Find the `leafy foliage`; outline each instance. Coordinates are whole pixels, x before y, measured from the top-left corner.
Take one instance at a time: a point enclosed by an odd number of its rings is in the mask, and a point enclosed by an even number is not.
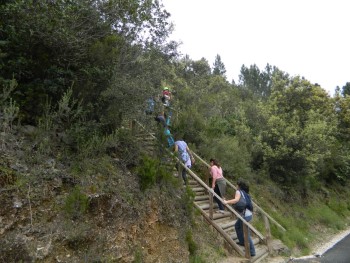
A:
[[[105,1],[49,1],[38,3],[34,1],[22,1],[1,5],[0,9],[1,19],[1,39],[3,39],[1,51],[1,75],[4,81],[14,78],[18,81],[18,87],[15,98],[22,109],[22,114],[26,122],[35,123],[37,117],[42,113],[42,109],[47,97],[54,106],[73,82],[75,87],[74,95],[84,100],[85,105],[91,104],[94,112],[99,113],[109,108],[108,104],[116,103],[107,98],[99,96],[107,89],[117,89],[113,94],[119,94],[120,100],[116,102],[125,102],[130,104],[130,95],[141,90],[145,90],[159,83],[159,79],[154,81],[150,80],[150,73],[154,70],[155,66],[146,69],[146,63],[141,58],[147,50],[156,50],[155,54],[160,59],[165,52],[174,53],[172,47],[177,45],[166,46],[164,42],[172,27],[167,21],[169,15],[157,1],[129,1],[125,2],[113,0]],[[120,105],[124,113],[128,109]],[[138,75],[141,71],[145,77]],[[120,114],[120,109],[118,113],[114,111],[115,115]],[[100,118],[96,115],[90,117]]]

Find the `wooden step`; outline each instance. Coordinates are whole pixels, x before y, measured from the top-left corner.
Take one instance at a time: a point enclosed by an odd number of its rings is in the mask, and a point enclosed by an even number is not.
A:
[[[233,240],[236,242],[238,241],[237,235],[235,229],[232,230],[234,231],[225,231],[232,239]]]
[[[237,237],[236,238],[236,233],[234,225],[231,227],[229,227],[225,229],[225,231],[232,239],[236,239]]]
[[[209,206],[210,206],[209,202],[207,200],[203,200],[201,201],[195,201],[196,204],[203,210],[209,210]],[[213,205],[214,213],[218,208],[218,206],[215,202]]]
[[[205,189],[202,187],[194,187],[193,186],[192,191],[197,193],[198,192],[205,192]]]
[[[207,195],[196,195],[194,200],[197,201],[205,201],[203,200],[209,201],[209,196]]]
[[[208,193],[205,191],[198,191],[194,193],[197,195],[195,196],[198,196],[207,195],[208,197]]]
[[[188,183],[192,188],[196,187],[200,187],[200,186],[197,182],[193,180],[189,180]]]
[[[223,223],[219,224],[221,223],[217,224],[224,230],[227,229],[231,227],[231,228],[234,227],[234,226],[236,222],[237,221],[230,220],[230,221]]]
[[[252,257],[250,262],[255,262],[259,261],[260,262],[263,258],[267,257],[268,253],[267,247],[263,245],[254,245],[256,254],[254,257]],[[239,248],[244,255],[245,249],[243,246],[239,246]]]

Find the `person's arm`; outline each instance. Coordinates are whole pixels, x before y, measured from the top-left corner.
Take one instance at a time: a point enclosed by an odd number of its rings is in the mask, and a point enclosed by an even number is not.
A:
[[[186,149],[192,160],[194,158],[193,155],[188,146],[186,146]]]
[[[177,152],[178,150],[178,145],[176,143],[175,146],[174,152]]]
[[[235,194],[235,198],[233,199],[228,200],[224,201],[226,205],[227,204],[236,204],[239,200],[241,195],[240,191],[237,190]]]

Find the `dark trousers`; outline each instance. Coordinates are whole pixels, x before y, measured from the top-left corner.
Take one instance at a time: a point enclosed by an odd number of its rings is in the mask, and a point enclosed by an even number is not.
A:
[[[220,210],[224,210],[224,206],[220,200],[215,196],[214,195],[214,200],[216,201],[218,205]],[[216,183],[214,190],[214,192],[222,198],[222,196],[219,189],[218,185]]]
[[[182,169],[182,178],[184,182],[184,184],[187,184],[187,176],[186,169],[183,167],[178,163],[176,165],[177,172],[179,169]],[[188,165],[187,167],[189,168]]]

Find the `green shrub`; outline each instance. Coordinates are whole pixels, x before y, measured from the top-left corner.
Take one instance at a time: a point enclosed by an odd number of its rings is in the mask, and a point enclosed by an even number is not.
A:
[[[77,186],[67,197],[65,201],[64,208],[65,213],[70,217],[73,219],[76,219],[80,217],[87,211],[88,205],[88,197],[83,193],[81,191]]]
[[[158,161],[146,156],[144,156],[141,160],[141,162],[139,166],[138,165],[137,173],[139,177],[140,181],[140,187],[142,191],[143,191],[152,186],[155,185],[156,181],[157,172],[158,172],[159,163]]]
[[[135,251],[134,260],[131,262],[136,263],[142,263],[143,261],[142,250],[138,247]]]
[[[106,152],[107,148],[115,144],[118,140],[118,135],[117,133],[113,133],[106,135],[102,135],[95,131],[96,132],[90,132],[86,130],[84,131],[88,133],[81,137],[80,138],[78,134],[76,134],[78,141],[78,151],[82,158],[92,157]],[[79,131],[79,128],[81,131],[81,128],[77,127]]]
[[[176,185],[176,179],[168,172],[166,170],[160,163],[159,160],[151,158],[151,157],[145,155],[141,158],[141,162],[137,168],[137,175],[139,176],[140,182],[140,189],[143,191],[153,186],[157,183],[160,184],[163,182],[171,182],[172,185]]]
[[[18,85],[17,81],[14,79],[5,81],[1,78],[2,81],[0,83],[2,87],[0,91],[0,111],[2,119],[0,123],[0,128],[1,126],[4,132],[12,130],[13,121],[17,118],[18,118],[19,112],[19,106],[16,102],[16,101],[11,98],[11,95]]]
[[[19,108],[17,103],[11,98],[10,97],[8,104],[6,104],[4,108],[2,113],[3,115],[3,125],[5,131],[7,129],[12,130],[13,122],[18,116],[19,112]]]
[[[193,237],[191,230],[187,230],[186,235],[186,242],[187,242],[190,255],[194,255],[196,251],[198,248],[197,244],[194,242]]]
[[[250,155],[246,147],[235,137],[221,136],[221,137],[209,140],[206,142],[205,146],[202,146],[200,150],[207,159],[212,158],[217,158],[224,170],[224,176],[229,179],[233,175],[238,175],[241,177],[246,177],[250,172]]]
[[[189,215],[191,220],[193,221],[194,220],[193,215],[194,208],[193,203],[195,196],[195,194],[190,187],[186,187],[186,191],[182,196],[181,200],[182,204],[184,204],[186,210],[188,215]]]
[[[194,255],[192,256],[191,254],[190,259],[190,261],[188,262],[193,263],[203,263],[208,262],[204,259],[203,259],[201,255]]]

